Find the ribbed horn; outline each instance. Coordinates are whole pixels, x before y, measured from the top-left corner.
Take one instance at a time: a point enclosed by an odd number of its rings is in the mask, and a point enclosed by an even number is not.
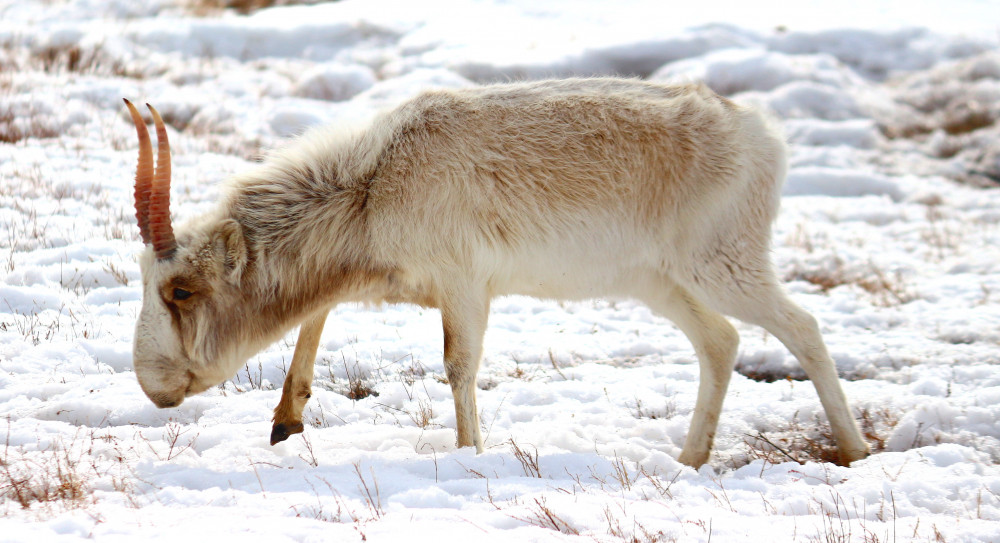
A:
[[[136,216],[141,237],[145,244],[149,244],[151,240],[149,222],[149,199],[154,176],[154,171],[151,141],[144,121],[138,111],[129,100],[124,99],[136,128],[139,141],[139,148],[138,163],[136,172],[134,197],[135,201]]]
[[[171,172],[170,148],[165,126],[157,110],[150,105],[146,104],[152,115],[158,139],[158,151],[156,163],[156,168],[149,200],[149,225],[152,245],[157,258],[162,259],[170,258],[176,249],[176,243],[171,224],[169,207]]]

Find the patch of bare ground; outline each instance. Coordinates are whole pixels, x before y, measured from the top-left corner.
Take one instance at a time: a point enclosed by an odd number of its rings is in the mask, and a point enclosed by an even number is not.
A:
[[[744,438],[746,457],[740,461],[733,460],[736,468],[759,459],[764,460],[766,464],[777,464],[790,461],[802,464],[809,462],[837,463],[838,459],[837,449],[828,423],[816,419],[803,426],[797,417],[792,417],[791,421],[784,427],[748,434]],[[863,435],[870,446],[873,454],[885,451],[887,438],[900,420],[890,408],[875,408],[865,407],[859,411],[857,419]]]
[[[189,0],[186,7],[192,14],[203,16],[215,15],[225,10],[232,10],[245,15],[250,14],[261,9],[280,6],[317,4],[337,0]]]
[[[915,145],[920,152],[931,158],[950,162],[951,168],[941,168],[941,174],[965,184],[982,187],[994,187],[1000,184],[1000,53],[988,52],[968,59],[942,64],[932,69],[906,75],[888,82],[887,89],[899,108],[893,113],[880,120],[880,130],[891,142]]]
[[[826,294],[836,288],[844,286],[853,286],[860,289],[869,295],[872,304],[879,307],[892,307],[906,304],[919,298],[900,271],[888,272],[878,267],[872,262],[868,262],[866,267],[849,266],[842,260],[837,258],[833,266],[818,267],[810,269],[800,268],[793,269],[784,276],[785,281],[804,281],[813,285],[822,293]]]

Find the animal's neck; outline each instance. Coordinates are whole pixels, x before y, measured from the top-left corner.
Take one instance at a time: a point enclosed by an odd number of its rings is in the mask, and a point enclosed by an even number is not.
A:
[[[234,218],[243,226],[247,243],[253,255],[257,287],[270,298],[269,302],[293,318],[346,301],[376,302],[401,299],[398,263],[386,262],[374,245],[368,208],[369,180],[374,176],[385,137],[359,143],[336,133],[318,133],[314,143],[302,142],[288,149],[255,171],[232,181],[228,205]]]
[[[260,311],[276,321],[289,323],[293,326],[308,316],[343,302],[379,303],[392,297],[394,268],[376,262],[367,249],[366,235],[363,229],[355,227],[342,231],[345,226],[342,222],[339,229],[330,224],[338,221],[302,215],[295,221],[285,219],[262,222],[257,214],[261,210],[255,210],[246,217],[236,218],[243,224],[248,246],[252,256],[252,273],[248,274],[248,288],[258,292],[261,302]],[[296,205],[291,203],[279,209],[295,209]]]

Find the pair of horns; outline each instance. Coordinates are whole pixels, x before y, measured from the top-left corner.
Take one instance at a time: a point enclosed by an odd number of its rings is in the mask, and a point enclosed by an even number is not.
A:
[[[170,152],[166,129],[161,117],[154,107],[146,104],[152,116],[157,134],[158,148],[155,172],[154,170],[151,141],[145,123],[139,112],[132,103],[124,99],[136,128],[139,141],[139,152],[134,195],[137,220],[143,242],[152,245],[157,258],[166,259],[171,257],[177,246],[173,233],[169,209],[170,184],[171,176]]]

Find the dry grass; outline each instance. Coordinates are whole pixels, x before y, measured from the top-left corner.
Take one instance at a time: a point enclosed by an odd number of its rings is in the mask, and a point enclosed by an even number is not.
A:
[[[5,315],[5,320],[0,321],[0,331],[9,332],[15,332],[20,335],[34,346],[37,346],[43,342],[49,342],[56,338],[61,329],[62,324],[59,318],[48,316],[44,319],[35,312],[23,314],[16,310],[8,308],[10,312],[9,317]]]
[[[816,419],[807,427],[802,427],[796,415],[786,426],[772,430],[766,433],[762,431],[744,437],[748,462],[760,459],[767,464],[777,464],[790,461],[802,464],[809,462],[838,463],[837,449],[828,424]],[[898,417],[889,407],[877,408],[864,407],[860,410],[858,420],[860,428],[873,453],[884,452],[887,438],[899,421]]]
[[[748,434],[744,439],[748,457],[751,461],[761,459],[767,464],[778,464],[790,461],[802,464],[809,462],[837,463],[838,459],[837,449],[828,428],[818,429],[804,432],[798,429],[791,429],[785,432],[773,433],[769,436],[760,431],[755,435]],[[791,425],[797,427],[797,423],[793,421]]]
[[[375,389],[371,377],[364,372],[356,361],[352,370],[349,366],[345,358],[343,361],[344,367],[348,382],[343,394],[350,399],[357,401],[372,396],[378,396],[379,394]]]
[[[151,440],[140,432],[137,433],[145,442],[149,449],[156,458],[162,461],[170,461],[179,456],[192,449],[198,436],[197,432],[193,436],[185,437],[193,428],[184,428],[181,424],[174,422],[168,422],[163,429],[163,433],[160,440]]]
[[[241,393],[251,390],[274,390],[275,388],[271,382],[263,378],[263,363],[258,356],[256,373],[250,369],[249,362],[245,363],[242,373],[238,371],[230,381],[233,385],[236,392]]]
[[[93,493],[95,489],[110,489],[120,493],[127,504],[137,508],[139,504],[136,488],[137,479],[127,459],[130,455],[112,434],[93,428],[88,434],[81,430],[68,442],[58,439],[44,445],[40,435],[36,447],[25,445],[12,445],[9,418],[7,434],[0,456],[0,517],[11,514],[10,506],[14,506],[40,520],[51,518],[66,511],[82,509],[95,516],[89,508],[98,502]]]
[[[57,505],[62,509],[76,509],[89,505],[90,488],[83,473],[81,459],[72,454],[69,448],[57,445],[34,454],[29,454],[22,450],[12,449],[7,442],[0,458],[0,501],[12,500],[26,510],[37,504]]]
[[[865,407],[860,410],[858,419],[861,432],[871,447],[873,453],[882,452],[886,450],[886,441],[889,435],[899,422],[899,414],[888,407],[873,408],[869,407]]]
[[[626,402],[626,407],[629,407],[632,412],[634,417],[638,419],[665,420],[673,418],[677,413],[676,402],[672,399],[664,399],[662,408],[653,408],[643,403],[641,399],[635,397],[633,404]]]
[[[369,467],[369,472],[371,476],[371,483],[367,480],[361,470],[360,463],[353,463],[355,473],[360,481],[360,485],[359,490],[363,491],[364,500],[368,510],[371,519],[381,519],[385,514],[381,501],[381,496],[378,484],[373,468]]]
[[[816,286],[824,295],[837,287],[852,286],[859,288],[868,294],[873,305],[880,307],[893,307],[903,305],[919,298],[906,282],[902,272],[898,270],[890,274],[879,268],[869,261],[866,267],[850,270],[841,259],[837,259],[835,268],[819,268],[808,270],[793,270],[784,277],[784,281],[804,281]]]
[[[6,49],[0,63],[0,71],[8,73],[21,72],[39,72],[58,75],[73,74],[83,74],[116,77],[143,78],[142,73],[130,71],[123,62],[107,51],[101,42],[85,48],[75,45],[50,46],[31,51]],[[5,86],[12,87],[12,83],[6,81]]]
[[[10,104],[0,105],[0,143],[13,144],[26,139],[40,139],[53,138],[59,136],[58,132],[42,123],[36,116],[30,116],[26,119],[21,120]]]
[[[323,359],[326,370],[326,376],[328,380],[318,383],[326,389],[342,395],[354,401],[362,400],[371,396],[378,397],[379,393],[376,389],[377,384],[386,381],[386,375],[378,365],[381,361],[376,362],[374,371],[369,367],[364,367],[356,358],[349,360],[345,353],[340,352],[341,360],[339,365],[343,368],[344,378],[339,378],[334,368],[334,363],[329,356],[318,356],[317,365]]]
[[[539,463],[539,454],[536,447],[533,454],[522,448],[511,438],[509,442],[515,457],[521,465],[524,472],[525,476],[535,478],[542,478]]]
[[[34,55],[35,60],[40,63],[43,71],[47,73],[78,73],[95,74],[119,77],[126,77],[130,75],[123,64],[105,53],[101,45],[89,49],[85,49],[75,46],[50,47],[43,49]]]
[[[528,516],[517,519],[532,525],[553,530],[570,535],[580,535],[580,532],[554,512],[548,506],[544,497],[533,498],[533,505],[529,506]]]
[[[433,421],[435,415],[432,402],[428,399],[419,399],[416,411],[407,411],[407,414],[412,422],[417,426],[421,428],[428,428],[433,425]]]
[[[631,530],[627,524],[623,527],[621,520],[612,510],[609,505],[604,512],[608,527],[608,534],[621,541],[627,543],[664,543],[677,541],[677,539],[669,536],[661,530],[654,531],[646,527],[635,517],[631,517]]]
[[[291,505],[291,509],[295,512],[295,517],[300,518],[310,518],[325,522],[338,523],[342,522],[342,518],[345,513],[346,505],[336,490],[330,482],[320,477],[317,479],[324,484],[334,498],[336,510],[327,511],[327,504],[314,485],[308,479],[306,480],[316,498],[316,505]]]
[[[349,520],[353,525],[359,536],[361,541],[367,541],[365,530],[368,523],[380,520],[386,513],[382,506],[380,492],[373,468],[369,468],[370,482],[362,472],[360,463],[353,463],[353,469],[360,483],[358,489],[362,496],[367,512],[360,512],[348,503],[332,483],[321,477],[316,477],[326,488],[325,492],[320,492],[312,482],[306,480],[316,498],[314,505],[291,505],[291,509],[295,512],[295,517],[302,518],[310,518],[324,522],[337,523],[343,523]],[[333,507],[329,507],[331,499]]]
[[[498,499],[489,485],[490,478],[481,472],[466,468],[470,475],[478,479],[485,479],[487,483],[484,501],[509,517],[525,524],[569,535],[583,535],[596,542],[653,543],[669,543],[679,540],[674,536],[648,525],[650,519],[644,519],[627,510],[632,498],[616,500],[614,505],[606,505],[603,510],[606,537],[593,529],[585,531],[572,520],[566,518],[565,511],[551,504],[545,495],[526,497],[514,493],[504,500]],[[635,469],[630,469],[622,457],[616,455],[611,461],[611,474],[599,473],[592,468],[589,475],[567,473],[574,482],[572,487],[548,487],[556,492],[555,496],[600,493],[628,493],[636,490],[642,493],[641,501],[658,501],[673,499],[670,488],[680,475],[680,470],[669,481],[636,465]],[[512,440],[509,444],[528,477],[542,477],[538,465],[537,451],[531,454]],[[639,490],[648,483],[654,492]],[[702,524],[711,532],[710,521]]]

